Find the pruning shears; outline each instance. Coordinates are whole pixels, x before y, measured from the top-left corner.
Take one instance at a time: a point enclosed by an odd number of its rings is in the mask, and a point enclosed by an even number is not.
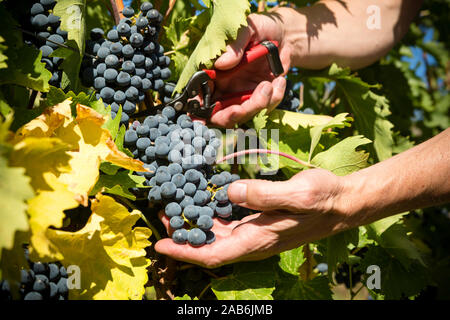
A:
[[[177,111],[183,111],[191,113],[194,116],[199,118],[208,119],[217,112],[230,106],[236,104],[241,104],[250,98],[253,91],[245,91],[231,94],[223,97],[219,100],[213,102],[211,89],[208,82],[230,77],[240,69],[266,55],[272,73],[275,77],[281,75],[284,71],[279,55],[278,44],[276,41],[264,41],[259,44],[248,49],[245,53],[240,63],[234,69],[223,71],[211,69],[206,69],[196,72],[190,79],[182,93],[175,99],[166,105],[172,106]],[[203,104],[193,98],[200,94],[203,99]]]

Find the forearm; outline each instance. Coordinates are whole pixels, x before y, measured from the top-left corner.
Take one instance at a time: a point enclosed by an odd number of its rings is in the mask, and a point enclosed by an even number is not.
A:
[[[327,67],[333,63],[354,69],[365,67],[376,61],[386,54],[406,33],[413,18],[416,14],[422,2],[421,0],[384,0],[375,2],[371,0],[341,1],[332,0],[319,2],[312,6],[298,9],[280,8],[275,11],[282,24],[284,40],[292,49],[292,66],[298,66],[306,68],[317,69]],[[366,11],[369,7],[375,5],[379,8],[380,28],[367,27],[368,21],[377,22],[376,12]],[[369,20],[372,16],[376,20]]]
[[[382,162],[344,177],[344,185],[338,197],[338,211],[345,213],[349,218],[351,226],[363,225],[391,215],[419,208],[443,204],[450,201],[450,128],[442,133],[423,143],[411,149]]]

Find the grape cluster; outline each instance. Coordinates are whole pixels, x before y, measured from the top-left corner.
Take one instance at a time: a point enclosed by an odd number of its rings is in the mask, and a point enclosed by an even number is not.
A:
[[[137,105],[145,100],[145,95],[148,90],[162,91],[165,95],[169,95],[163,82],[171,77],[170,64],[170,58],[164,55],[164,49],[158,42],[158,36],[163,18],[150,2],[142,2],[139,15],[130,7],[125,7],[122,12],[125,17],[112,29],[106,32],[99,28],[92,29],[86,45],[86,51],[90,56],[84,56],[81,71],[81,77],[84,85],[95,89],[97,99],[102,99],[106,106],[110,105],[113,119],[122,105],[121,123],[127,126],[130,118],[136,111]]]
[[[25,248],[25,255],[30,266],[29,270],[21,269],[21,280],[19,286],[19,293],[22,300],[66,300],[68,297],[68,291],[67,282],[68,276],[65,267],[57,263],[51,263],[31,262],[28,257],[28,249]],[[0,301],[12,300],[11,287],[8,280],[2,280],[0,283]]]
[[[215,235],[211,230],[213,223],[213,217],[229,218],[237,208],[228,200],[227,189],[229,184],[239,179],[239,176],[225,171],[216,174],[213,167],[221,141],[216,135],[215,131],[209,128],[198,121],[194,121],[186,114],[178,115],[173,107],[167,106],[162,109],[161,114],[149,115],[143,122],[135,121],[126,132],[123,145],[133,153],[134,157],[144,162],[144,167],[152,172],[136,172],[146,178],[145,185],[150,187],[147,197],[151,205],[160,205],[164,207],[164,212],[170,220],[170,226],[174,230],[172,238],[176,243],[189,243],[195,246],[212,243],[215,239]]]
[[[49,84],[60,88],[62,72],[59,68],[64,59],[57,57],[50,57],[54,50],[58,49],[58,43],[63,45],[67,38],[67,32],[61,29],[61,22],[60,18],[52,13],[56,2],[55,0],[40,0],[33,4],[30,10],[31,18],[30,20],[31,26],[36,33],[37,37],[26,37],[26,43],[36,46],[42,53],[42,58],[41,60],[52,74]]]

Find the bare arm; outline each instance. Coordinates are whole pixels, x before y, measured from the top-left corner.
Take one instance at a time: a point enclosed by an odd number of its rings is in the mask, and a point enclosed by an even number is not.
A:
[[[351,225],[363,225],[394,214],[420,208],[443,204],[450,202],[450,128],[429,140],[411,149],[384,161],[345,177],[343,187],[337,202],[340,210],[350,216]]]
[[[421,6],[422,1],[406,0],[388,0],[378,1],[368,0],[348,1],[324,0],[310,7],[306,7],[295,10],[287,8],[279,9],[285,35],[287,41],[292,48],[292,65],[308,68],[324,68],[334,62],[342,66],[347,66],[355,69],[367,66],[381,58],[405,35],[411,22]]]

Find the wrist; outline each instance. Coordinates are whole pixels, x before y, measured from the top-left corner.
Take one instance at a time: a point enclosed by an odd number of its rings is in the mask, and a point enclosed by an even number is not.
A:
[[[340,185],[339,190],[335,196],[333,203],[333,212],[343,217],[343,219],[348,226],[348,228],[352,228],[367,224],[370,221],[366,221],[369,216],[367,214],[367,209],[365,206],[365,198],[368,196],[364,194],[364,189],[363,187],[366,182],[364,176],[359,171],[348,175],[340,177]]]

